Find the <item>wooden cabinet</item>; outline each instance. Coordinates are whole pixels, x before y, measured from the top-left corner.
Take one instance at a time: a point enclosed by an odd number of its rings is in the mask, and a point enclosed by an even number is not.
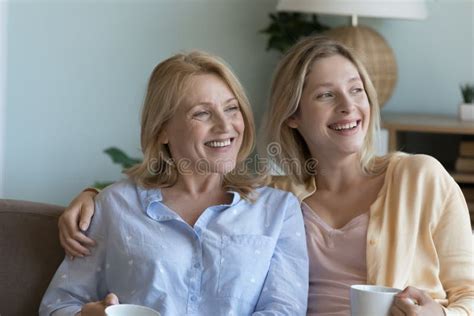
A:
[[[457,117],[436,115],[418,114],[384,113],[382,116],[382,127],[388,131],[388,143],[389,151],[400,150],[410,153],[425,153],[433,156],[441,162],[463,189],[468,189],[472,190],[474,187],[474,173],[463,173],[454,171],[454,167],[459,154],[459,146],[461,141],[466,140],[474,141],[474,122],[464,121],[459,120]],[[474,218],[474,200],[471,204],[471,197],[466,197],[470,211],[472,225]]]
[[[387,113],[382,116],[382,127],[388,131],[389,139],[389,151],[398,150],[408,151],[414,153],[426,153],[422,150],[428,147],[433,148],[426,154],[431,154],[443,163],[448,170],[450,170],[455,180],[461,183],[470,183],[474,184],[474,173],[457,173],[453,171],[455,161],[458,156],[458,150],[460,141],[465,138],[474,138],[474,122],[462,121],[455,117],[420,114],[409,114]],[[417,144],[415,139],[409,140],[410,136],[418,139],[421,143]],[[421,138],[420,134],[428,134]],[[429,144],[423,143],[424,141],[433,143]]]

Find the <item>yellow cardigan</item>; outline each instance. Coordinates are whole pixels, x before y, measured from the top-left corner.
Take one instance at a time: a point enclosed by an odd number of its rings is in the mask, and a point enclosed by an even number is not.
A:
[[[367,283],[402,288],[410,285],[422,289],[443,305],[446,315],[474,315],[474,254],[468,208],[460,188],[439,162],[430,156],[422,155],[398,155],[393,157],[388,166],[384,183],[377,199],[370,207],[370,217],[367,235]],[[285,177],[273,177],[273,187],[292,192],[302,201],[316,191],[315,178],[304,184],[294,184]]]

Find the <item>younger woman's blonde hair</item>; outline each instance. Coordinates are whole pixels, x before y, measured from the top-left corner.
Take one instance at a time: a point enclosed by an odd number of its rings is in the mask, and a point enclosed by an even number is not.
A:
[[[150,77],[142,111],[141,126],[141,145],[144,157],[143,162],[126,171],[127,175],[138,184],[146,188],[169,187],[175,184],[178,178],[178,169],[171,157],[168,145],[160,142],[160,136],[166,125],[181,105],[192,78],[199,75],[208,74],[216,75],[227,84],[239,103],[245,126],[241,147],[238,154],[236,168],[224,176],[224,187],[237,192],[247,199],[251,199],[251,194],[255,188],[267,183],[265,175],[254,176],[244,163],[255,147],[255,129],[253,116],[249,102],[241,85],[238,80],[226,64],[217,57],[203,52],[195,51],[186,54],[182,53],[170,57],[156,66]]]
[[[301,183],[305,182],[315,174],[315,166],[307,145],[298,130],[287,125],[287,120],[296,113],[299,106],[303,89],[308,75],[313,64],[320,59],[337,55],[347,58],[357,68],[364,86],[370,105],[370,119],[369,126],[360,155],[360,161],[363,172],[367,174],[376,174],[385,169],[387,163],[375,163],[376,135],[380,128],[380,118],[379,107],[376,92],[364,66],[354,52],[339,42],[320,35],[305,38],[296,44],[287,52],[278,65],[273,78],[269,106],[264,121],[263,138],[268,147],[266,157],[282,171],[295,181]],[[278,150],[273,149],[278,146]]]

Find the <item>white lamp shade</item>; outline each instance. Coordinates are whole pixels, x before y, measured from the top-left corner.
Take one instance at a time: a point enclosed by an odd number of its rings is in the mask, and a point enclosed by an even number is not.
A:
[[[384,18],[415,19],[425,19],[427,16],[427,11],[425,3],[423,0],[338,0],[280,0],[277,6],[278,11],[302,12],[335,15],[351,16],[355,15],[358,16]]]

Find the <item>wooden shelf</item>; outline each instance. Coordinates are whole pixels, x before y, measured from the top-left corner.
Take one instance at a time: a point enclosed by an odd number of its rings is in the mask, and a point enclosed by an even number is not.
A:
[[[466,173],[450,172],[455,181],[461,183],[474,183],[474,174],[472,173]]]
[[[462,121],[457,118],[458,117],[437,115],[417,114],[386,113],[385,113],[382,115],[382,127],[388,130],[390,130],[420,132],[458,134],[474,135],[474,121]]]
[[[451,116],[420,114],[394,113],[383,113],[382,118],[382,127],[388,130],[389,136],[389,150],[392,151],[403,149],[406,141],[405,136],[410,133],[424,133],[454,135],[458,137],[469,135],[468,138],[474,136],[474,122],[470,121],[460,121],[457,117]],[[452,171],[451,173],[454,179],[459,183],[474,183],[474,173],[461,173]],[[455,161],[458,153],[452,153],[451,160]],[[451,168],[454,166],[447,166]]]

